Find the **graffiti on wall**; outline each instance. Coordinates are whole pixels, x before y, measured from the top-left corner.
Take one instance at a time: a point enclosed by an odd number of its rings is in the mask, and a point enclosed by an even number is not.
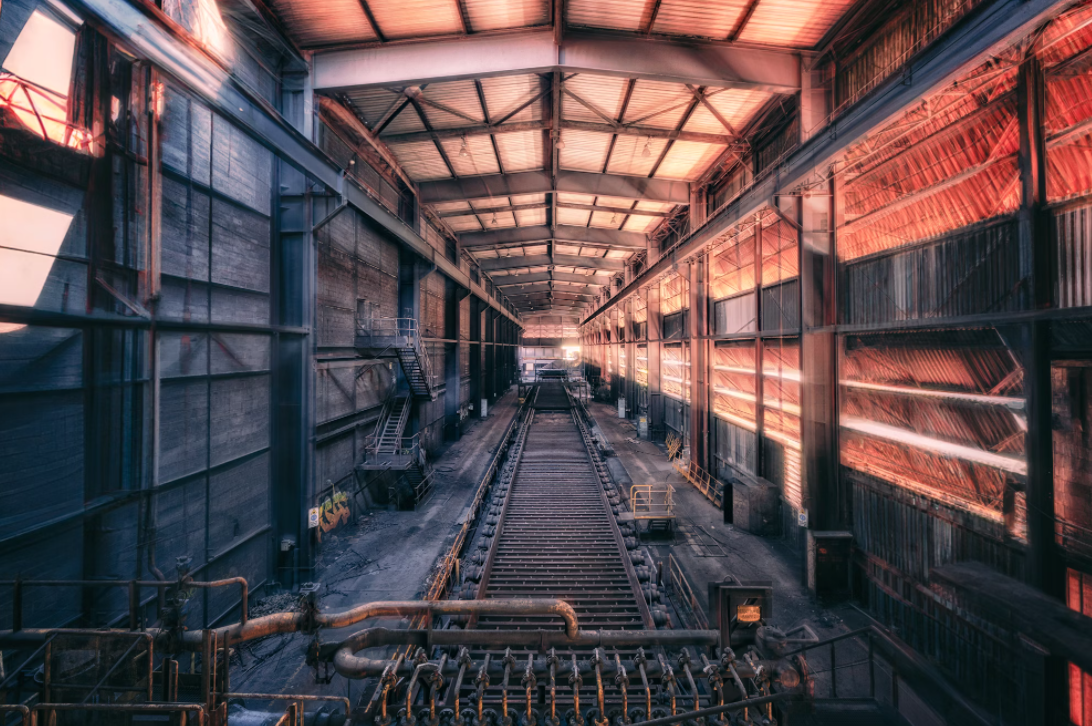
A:
[[[317,539],[321,543],[323,534],[327,534],[349,522],[351,517],[350,503],[348,497],[345,493],[332,488],[315,509],[317,510]]]

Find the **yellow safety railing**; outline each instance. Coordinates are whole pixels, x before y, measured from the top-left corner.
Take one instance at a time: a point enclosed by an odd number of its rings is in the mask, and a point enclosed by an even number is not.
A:
[[[636,484],[631,487],[630,498],[631,509],[635,519],[642,520],[662,520],[675,518],[674,505],[674,487],[668,484]]]
[[[676,459],[673,463],[674,468],[718,508],[722,507],[723,499],[723,484],[695,463]]]
[[[668,581],[674,592],[676,603],[689,610],[698,629],[709,629],[708,619],[704,611],[702,604],[698,599],[674,556],[669,554],[668,565]]]

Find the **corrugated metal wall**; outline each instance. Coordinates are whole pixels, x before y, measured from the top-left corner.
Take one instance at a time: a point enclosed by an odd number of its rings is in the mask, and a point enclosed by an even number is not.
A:
[[[854,262],[845,266],[843,307],[844,323],[851,325],[873,325],[905,320],[948,317],[1022,310],[1028,305],[1027,281],[1022,271],[1017,221],[1010,219],[983,228],[959,233],[940,240],[897,252]]]

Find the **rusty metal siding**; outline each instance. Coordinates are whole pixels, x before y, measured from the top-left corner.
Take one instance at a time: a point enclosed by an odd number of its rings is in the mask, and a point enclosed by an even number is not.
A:
[[[983,228],[961,233],[921,246],[848,264],[844,269],[844,323],[850,325],[877,325],[903,320],[950,317],[1023,310],[1028,306],[1026,280],[1021,271],[1019,238],[1016,220],[1011,219]]]
[[[716,476],[723,481],[736,475],[736,470],[741,470],[751,475],[755,474],[756,451],[757,446],[755,433],[715,416],[712,454],[716,463]]]
[[[905,10],[894,15],[874,33],[864,46],[839,62],[835,84],[835,106],[839,108],[854,101],[903,66],[910,57],[971,10],[981,4],[982,0],[916,0]]]
[[[688,310],[683,310],[676,313],[664,316],[662,325],[663,333],[663,339],[668,340],[678,340],[686,337],[687,329]]]
[[[859,472],[843,468],[843,474],[851,484],[852,496],[853,530],[857,547],[862,551],[881,560],[904,575],[922,583],[928,583],[930,570],[943,564],[965,561],[979,561],[1019,580],[1023,575],[1023,557],[1016,549],[1005,544],[1003,525],[891,486]]]
[[[791,279],[780,284],[762,288],[761,330],[766,331],[795,331],[800,329],[800,287],[798,279]]]
[[[718,335],[730,335],[739,333],[752,332],[756,331],[756,299],[753,291],[737,296],[713,302],[713,334]]]
[[[1057,278],[1055,284],[1055,297],[1058,307],[1079,307],[1092,305],[1092,203],[1056,212],[1053,218],[1053,234],[1057,260]]]

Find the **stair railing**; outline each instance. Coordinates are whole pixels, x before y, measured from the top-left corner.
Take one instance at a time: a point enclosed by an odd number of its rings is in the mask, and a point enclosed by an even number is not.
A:
[[[390,415],[396,396],[393,390],[385,400],[379,416],[372,434],[365,439],[365,453],[366,459],[373,457],[377,454],[379,444],[383,429]]]

